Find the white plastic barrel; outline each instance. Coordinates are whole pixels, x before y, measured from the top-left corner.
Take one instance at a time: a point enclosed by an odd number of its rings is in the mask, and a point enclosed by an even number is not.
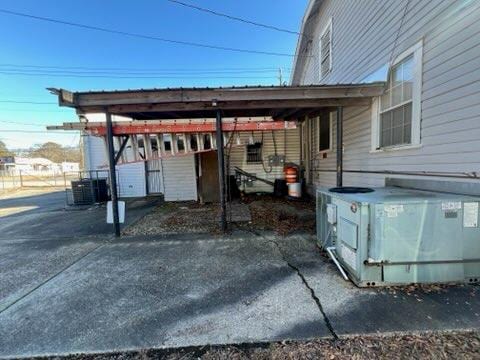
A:
[[[300,198],[302,195],[301,183],[297,182],[295,183],[289,183],[288,186],[288,195],[292,197]]]

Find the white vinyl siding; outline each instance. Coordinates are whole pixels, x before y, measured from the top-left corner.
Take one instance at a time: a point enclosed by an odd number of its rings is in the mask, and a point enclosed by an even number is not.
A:
[[[230,158],[227,155],[230,151],[226,147],[226,161],[229,159],[229,174],[234,175],[236,166],[250,173],[273,182],[276,179],[280,179],[284,177],[283,170],[283,166],[272,167],[271,172],[267,161],[268,156],[275,154],[275,146],[279,155],[285,155],[285,162],[300,163],[300,129],[279,130],[274,131],[275,145],[270,131],[264,132],[263,135],[262,156],[265,167],[261,163],[251,164],[247,163],[245,145],[235,146],[231,147]],[[245,187],[245,192],[254,192],[273,191],[273,187],[260,181],[254,181],[251,187]],[[239,133],[241,144],[247,144],[252,134],[243,132]],[[262,140],[262,132],[258,131],[253,131],[253,141]]]
[[[371,125],[374,114],[371,107],[344,107],[344,185],[373,186],[384,186],[387,174],[353,173],[347,170],[383,171],[469,173],[480,172],[480,59],[480,2],[474,1],[433,0],[429,1],[411,0],[405,13],[406,1],[378,0],[346,1],[324,0],[318,12],[311,16],[312,25],[306,27],[317,39],[330,18],[335,18],[335,37],[333,45],[336,63],[328,75],[321,81],[319,62],[304,58],[298,60],[300,65],[293,77],[293,84],[325,83],[330,84],[359,82],[421,41],[423,47],[420,97],[418,133],[412,133],[411,145],[403,146],[401,151],[389,148],[377,149],[379,144],[374,144],[380,130]],[[335,186],[335,151],[324,158],[317,153],[317,147],[313,145],[311,152],[310,175],[315,185]],[[316,54],[318,50],[315,45],[309,55]],[[404,12],[405,16],[400,33],[399,28]],[[333,139],[335,143],[335,122],[333,122]],[[398,32],[398,37],[394,48],[394,42]]]

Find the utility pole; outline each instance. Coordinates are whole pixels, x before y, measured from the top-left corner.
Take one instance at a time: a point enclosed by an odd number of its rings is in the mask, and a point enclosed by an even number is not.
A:
[[[283,77],[282,70],[281,66],[278,70],[278,74],[279,84],[281,87],[283,84]]]

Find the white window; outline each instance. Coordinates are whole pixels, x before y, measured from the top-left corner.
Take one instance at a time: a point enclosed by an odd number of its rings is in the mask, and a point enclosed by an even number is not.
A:
[[[332,23],[331,18],[327,25],[322,32],[320,36],[319,45],[319,57],[320,75],[320,79],[323,79],[330,71],[332,67]]]
[[[422,69],[422,44],[419,43],[399,56],[395,61],[390,69],[385,93],[378,99],[374,102],[373,117],[373,129],[372,146],[374,150],[393,148],[411,145],[416,145],[420,144],[421,89]]]
[[[318,150],[320,153],[327,152],[332,150],[332,114],[334,114],[330,112],[326,112],[321,114],[318,118]]]

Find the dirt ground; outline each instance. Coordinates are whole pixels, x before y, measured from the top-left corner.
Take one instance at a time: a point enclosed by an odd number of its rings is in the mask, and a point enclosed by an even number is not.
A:
[[[450,333],[427,333],[411,335],[376,335],[351,337],[334,340],[322,339],[303,342],[288,342],[232,346],[210,346],[170,350],[146,350],[135,352],[87,355],[71,355],[66,358],[76,360],[139,359],[169,359],[173,360],[182,359],[188,360],[192,359],[218,360],[229,359],[314,359],[395,359],[480,359],[480,332],[452,332]]]
[[[248,195],[239,200],[235,200],[232,206],[227,206],[227,219],[231,220],[236,226],[246,230],[272,230],[281,235],[286,235],[298,231],[310,233],[315,233],[315,204],[312,200],[296,201],[275,197],[268,195]],[[124,235],[150,235],[188,233],[218,233],[219,211],[219,204],[200,204],[196,202],[163,203],[142,219],[124,231]],[[246,211],[250,214],[238,214]],[[232,208],[233,214],[228,213]]]

